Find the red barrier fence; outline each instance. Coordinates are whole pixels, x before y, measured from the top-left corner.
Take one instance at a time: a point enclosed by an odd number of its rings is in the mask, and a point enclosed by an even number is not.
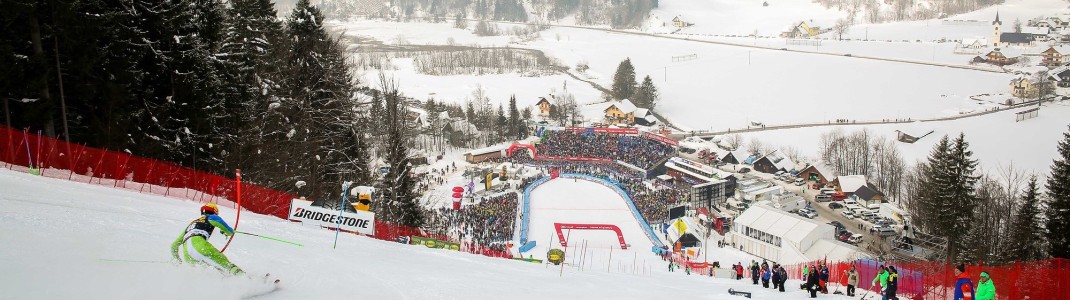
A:
[[[1053,258],[1046,260],[1016,263],[996,266],[978,265],[967,265],[967,273],[975,286],[979,283],[980,272],[985,272],[989,274],[997,293],[997,300],[1021,299],[1040,300],[1058,300],[1067,299],[1070,292],[1070,277],[1066,273],[1070,266],[1070,259]],[[901,299],[952,299],[957,276],[954,264],[935,262],[917,262],[913,263],[891,263],[897,270],[899,277],[897,296]],[[829,294],[836,290],[845,291],[848,277],[846,272],[854,265],[860,277],[856,288],[862,293],[869,289],[874,296],[879,293],[879,285],[872,284],[882,263],[871,259],[861,259],[847,262],[829,262]],[[691,275],[706,276],[713,273],[707,263],[689,261],[683,255],[674,254],[671,260],[691,266]],[[811,272],[818,272],[811,265],[820,269],[821,261],[810,262],[784,266],[790,279],[802,281],[804,265]],[[744,280],[750,280],[749,262],[744,261]],[[721,269],[730,269],[735,262],[722,262]],[[796,289],[799,287],[788,284],[787,289]]]
[[[47,177],[101,185],[201,202],[212,202],[231,207],[236,207],[231,199],[235,199],[236,181],[230,178],[185,167],[169,162],[135,156],[125,153],[94,148],[50,138],[0,125],[0,161],[7,163],[8,170],[29,171],[31,167],[40,170],[40,175]],[[287,219],[290,202],[298,196],[248,183],[242,181],[243,207],[252,212]],[[376,220],[376,232],[373,238],[391,241],[403,236],[418,236],[454,242],[450,237],[427,234],[420,229]],[[499,251],[476,245],[469,245],[468,252],[489,256],[511,258],[507,251]]]
[[[1070,285],[1070,277],[1065,274],[1070,265],[1070,260],[1057,258],[1044,260],[1029,262],[1022,262],[996,266],[979,265],[967,265],[967,273],[974,284],[978,284],[980,273],[985,271],[989,274],[997,293],[997,299],[1029,299],[1033,300],[1052,299],[1066,299]],[[898,296],[907,299],[951,299],[957,276],[954,264],[935,262],[925,262],[903,263],[889,263],[896,268],[899,275]],[[873,284],[873,280],[877,275],[881,262],[868,259],[862,259],[851,262],[841,262],[829,263],[830,282],[845,286],[847,278],[844,272],[854,265],[859,274],[858,290],[868,290],[879,291],[879,287]],[[801,280],[802,266],[819,265],[820,261],[784,267],[788,270],[789,278]]]

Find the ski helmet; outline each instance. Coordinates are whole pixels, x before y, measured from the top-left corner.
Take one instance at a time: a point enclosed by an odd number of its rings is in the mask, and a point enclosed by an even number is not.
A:
[[[201,213],[203,214],[205,213],[218,214],[218,208],[216,204],[213,203],[209,203],[204,205],[200,208]]]

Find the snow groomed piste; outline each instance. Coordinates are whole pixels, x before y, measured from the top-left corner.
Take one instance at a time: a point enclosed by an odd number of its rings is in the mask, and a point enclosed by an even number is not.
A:
[[[658,239],[650,225],[640,213],[629,195],[619,187],[612,183],[603,179],[587,175],[570,173],[563,173],[556,179],[549,177],[543,177],[533,182],[524,190],[522,202],[522,217],[520,228],[519,244],[522,245],[520,249],[522,253],[530,250],[536,247],[537,243],[531,239],[530,235],[532,223],[532,213],[533,191],[554,180],[563,180],[568,179],[579,180],[595,183],[603,187],[608,188],[618,195],[627,206],[635,222],[642,230],[643,234],[651,243],[651,251],[656,253],[663,250],[664,244],[660,239]],[[562,190],[568,191],[578,187],[566,187]],[[630,228],[624,224],[613,224],[615,225]]]

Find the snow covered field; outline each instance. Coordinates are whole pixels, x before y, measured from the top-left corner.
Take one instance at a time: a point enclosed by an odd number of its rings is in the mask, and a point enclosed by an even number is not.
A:
[[[541,38],[518,46],[542,50],[569,66],[587,62],[591,69],[582,75],[604,86],[610,86],[612,76],[621,60],[630,57],[639,77],[651,76],[662,95],[658,110],[675,125],[687,129],[717,129],[744,127],[752,121],[774,124],[789,124],[840,119],[872,120],[902,118],[924,118],[953,115],[978,108],[975,102],[968,99],[970,95],[1004,92],[1012,75],[891,62],[737,47],[572,28],[553,28],[539,33]],[[504,101],[513,92],[526,102],[535,100],[534,96],[552,89],[561,90],[562,80],[543,77],[528,80],[514,75],[474,76],[423,76],[404,69],[387,73],[399,77],[404,91],[417,97],[436,92],[436,100],[461,101],[478,85],[495,89],[493,101]],[[580,103],[593,102],[599,93],[579,81],[569,81],[568,86]],[[405,33],[391,32],[392,23],[381,23],[379,30],[348,31],[352,34],[370,34],[374,37],[385,38]],[[696,60],[673,62],[672,57],[696,54]],[[415,43],[436,42],[428,37],[409,41]],[[378,23],[360,23],[369,28]],[[488,38],[486,46],[498,42]],[[443,29],[451,25],[436,24]]]
[[[1038,117],[1020,122],[1015,122],[1015,113],[1024,110],[1024,108],[1003,111],[981,116],[950,121],[876,125],[847,125],[827,127],[816,127],[755,132],[742,134],[748,139],[758,139],[767,144],[797,147],[804,156],[817,157],[821,135],[832,130],[842,130],[848,133],[865,129],[874,134],[894,139],[898,130],[917,136],[933,131],[931,135],[920,140],[913,144],[897,143],[908,163],[918,160],[924,160],[942,136],[956,137],[961,131],[965,134],[975,158],[980,160],[981,166],[985,171],[994,174],[998,172],[997,168],[1004,167],[1012,163],[1018,169],[1044,176],[1049,173],[1052,162],[1058,156],[1056,146],[1070,124],[1070,103],[1065,102],[1054,104],[1046,104],[1040,111]]]
[[[852,26],[844,38],[859,39],[864,39],[868,36],[869,40],[916,40],[929,41],[944,38],[954,40],[977,37],[992,39],[992,23],[998,10],[1003,26],[1002,31],[1007,32],[1013,32],[1013,24],[1015,19],[1020,19],[1024,26],[1027,20],[1042,16],[1052,16],[1070,13],[1070,4],[1060,0],[1008,0],[1003,4],[949,17],[945,20],[969,20],[978,22],[946,22],[939,20],[932,20],[875,24],[864,24]]]
[[[213,270],[160,263],[169,259],[168,246],[195,214],[200,204],[105,187],[39,177],[0,168],[0,225],[4,230],[0,237],[0,264],[5,267],[0,277],[0,299],[189,299],[193,298],[236,299],[249,290],[261,285],[257,280],[224,277]],[[755,287],[745,282],[671,273],[657,267],[647,276],[592,270],[578,271],[567,267],[562,278],[556,269],[534,264],[399,244],[348,235],[341,236],[337,249],[330,248],[334,232],[266,216],[244,213],[238,230],[272,236],[304,244],[300,247],[247,236],[237,237],[226,252],[230,259],[251,274],[270,272],[282,280],[282,289],[261,299],[496,299],[504,297],[512,299],[650,299],[664,297],[669,290],[673,295],[690,299],[734,299],[726,293],[729,288],[755,292],[755,299],[804,299],[804,291],[793,291],[783,294]],[[223,208],[221,217],[233,223],[235,211]],[[218,234],[210,240],[217,245],[222,245],[223,239]],[[143,261],[139,262],[108,261],[104,259]],[[835,296],[821,296],[830,299],[849,299]]]
[[[665,26],[656,20],[652,21],[650,32],[664,33],[676,29],[671,22],[676,16],[695,25],[686,28],[681,32],[709,34],[750,34],[756,31],[761,35],[777,35],[786,27],[804,21],[824,27],[829,27],[838,19],[847,16],[845,12],[825,8],[819,4],[806,0],[776,0],[754,1],[713,0],[705,1],[671,0],[667,1],[659,1],[659,6],[651,13],[660,20],[666,22]],[[770,6],[763,6],[763,2],[767,2]]]

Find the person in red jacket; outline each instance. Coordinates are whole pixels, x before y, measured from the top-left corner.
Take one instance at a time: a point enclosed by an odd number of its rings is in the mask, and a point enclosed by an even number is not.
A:
[[[974,300],[974,290],[975,286],[969,276],[966,272],[965,265],[960,263],[956,267],[957,274],[958,273],[954,291],[954,300]]]

